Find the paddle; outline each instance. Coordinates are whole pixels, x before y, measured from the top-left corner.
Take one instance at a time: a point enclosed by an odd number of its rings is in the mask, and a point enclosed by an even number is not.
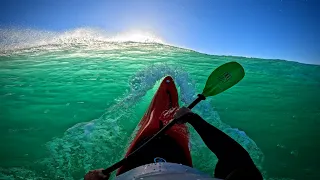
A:
[[[208,79],[202,93],[198,94],[198,98],[191,103],[187,108],[191,109],[202,100],[205,100],[207,97],[216,95],[224,91],[238,83],[244,76],[245,74],[243,67],[239,63],[235,62],[230,62],[220,66],[214,70],[208,78]],[[124,165],[127,162],[131,160],[138,151],[154,139],[160,136],[166,132],[170,128],[177,123],[178,119],[174,119],[164,127],[156,134],[138,148],[126,157],[101,172],[106,175],[107,175]]]

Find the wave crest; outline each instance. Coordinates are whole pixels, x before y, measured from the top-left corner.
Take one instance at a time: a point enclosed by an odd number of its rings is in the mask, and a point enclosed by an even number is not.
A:
[[[101,29],[95,28],[79,28],[72,30],[61,32],[48,31],[31,29],[7,28],[0,28],[0,53],[6,53],[4,52],[19,50],[29,48],[33,48],[45,46],[57,46],[63,48],[66,46],[72,46],[76,45],[89,46],[105,43],[109,44],[116,43],[132,42],[139,43],[156,43],[165,44],[165,42],[160,38],[152,33],[143,31],[133,30],[115,34]]]

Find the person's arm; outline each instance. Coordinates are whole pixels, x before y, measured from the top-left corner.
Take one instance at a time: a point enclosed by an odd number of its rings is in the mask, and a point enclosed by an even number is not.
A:
[[[192,125],[192,126],[198,133],[201,137],[204,142],[211,151],[217,156],[219,160],[225,160],[234,159],[234,161],[239,161],[242,163],[253,163],[249,155],[245,149],[239,144],[234,140],[226,134],[210,124],[204,120],[198,115],[193,113],[189,113],[184,116],[180,118],[186,118],[186,120],[185,121]]]
[[[210,124],[203,120],[200,116],[189,111],[181,113],[179,119],[184,122],[187,122],[193,126],[209,149],[216,155],[219,160],[216,166],[215,173],[216,178],[225,178],[229,175],[231,179],[251,178],[249,179],[263,179],[261,174],[254,164],[250,156],[246,150],[239,144],[234,140],[226,134]]]

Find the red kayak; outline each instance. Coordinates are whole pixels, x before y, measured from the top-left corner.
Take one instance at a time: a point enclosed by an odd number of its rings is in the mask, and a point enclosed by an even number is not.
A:
[[[124,165],[118,170],[117,175],[119,175],[129,170],[142,165],[156,162],[159,158],[162,161],[183,164],[192,167],[192,161],[188,143],[189,145],[189,135],[187,126],[184,124],[176,124],[167,131],[166,131],[165,135],[144,147],[136,156],[134,162]],[[138,126],[140,127],[125,156],[126,157],[147,140],[155,134],[164,126],[173,119],[174,112],[179,108],[177,90],[173,79],[167,75],[161,83],[159,88],[154,96],[148,109],[141,120]]]

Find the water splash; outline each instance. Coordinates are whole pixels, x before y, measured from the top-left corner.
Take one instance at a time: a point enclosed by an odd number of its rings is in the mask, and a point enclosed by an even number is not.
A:
[[[112,49],[118,47],[114,43],[124,42],[145,43],[157,43],[166,44],[163,40],[150,32],[140,31],[128,31],[121,33],[114,34],[101,29],[95,28],[80,28],[63,32],[59,32],[49,31],[30,29],[8,28],[0,28],[0,55],[3,55],[15,53],[22,51],[40,51],[44,49],[49,50],[55,51],[62,48],[63,49],[67,48],[72,49],[79,47],[86,47],[90,49],[95,49],[98,47],[105,49]]]
[[[194,83],[189,76],[188,73],[177,67],[171,67],[165,64],[156,64],[137,73],[137,75],[131,80],[130,84],[131,90],[131,94],[138,95],[126,97],[133,100],[125,100],[128,101],[135,102],[135,98],[143,96],[147,91],[153,87],[154,82],[158,81],[163,77],[167,75],[172,76],[180,90],[180,99],[185,106],[191,103],[196,97],[195,81]],[[253,140],[248,137],[244,131],[241,131],[236,128],[233,128],[226,124],[221,121],[219,115],[214,109],[209,101],[205,101],[194,107],[195,111],[199,113],[202,117],[215,126],[230,136],[244,147],[249,153],[256,165],[261,169],[262,169],[261,165],[264,159],[264,156],[262,152]],[[205,154],[211,158],[205,158],[196,153],[192,154],[198,159],[200,167],[202,168],[210,170],[214,167],[217,161],[216,157],[211,153],[207,153]],[[207,148],[202,141],[195,131],[191,128],[191,144],[193,148],[193,152],[199,152],[199,147],[203,149],[207,149]],[[205,166],[203,163],[204,161],[207,162]],[[125,106],[126,102],[121,105]]]

